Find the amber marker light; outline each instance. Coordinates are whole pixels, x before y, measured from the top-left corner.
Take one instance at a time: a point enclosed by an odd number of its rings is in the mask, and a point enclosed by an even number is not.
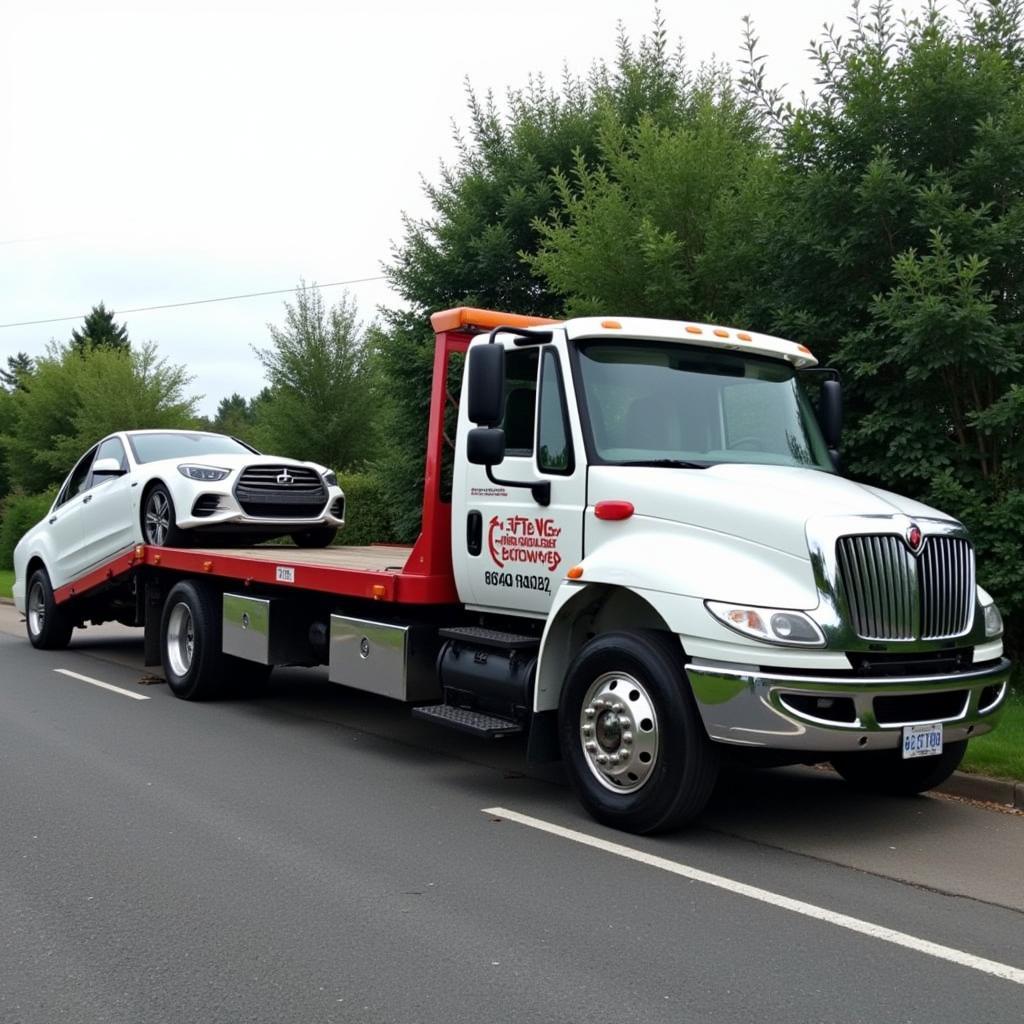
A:
[[[608,319],[601,322],[601,327],[608,329],[621,329],[621,323],[615,320]]]
[[[740,340],[748,342],[752,342],[753,340],[752,336],[748,333],[744,332],[740,332],[736,334]]]
[[[718,328],[713,331],[714,335],[719,338],[728,338],[730,333],[726,330]]]
[[[594,511],[597,518],[603,520],[614,521],[627,519],[633,515],[635,510],[634,506],[631,502],[623,500],[603,500],[596,503]]]
[[[702,330],[698,327],[693,325],[687,325],[685,329],[687,333],[698,335],[702,334]]]
[[[380,600],[386,597],[386,587],[382,584],[373,584],[371,593],[374,600]]]
[[[584,570],[582,566],[577,565],[569,569],[567,573],[567,578],[574,580],[578,579],[583,576]]]

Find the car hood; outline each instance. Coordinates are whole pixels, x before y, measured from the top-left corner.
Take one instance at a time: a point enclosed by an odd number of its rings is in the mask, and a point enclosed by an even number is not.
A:
[[[902,514],[914,517],[952,521],[951,517],[922,503],[829,473],[803,468],[738,464],[720,464],[705,469],[599,466],[590,468],[588,495],[590,505],[602,500],[627,499],[633,503],[636,514],[683,523],[717,533],[732,535],[807,559],[806,521],[819,516],[873,516]]]
[[[238,454],[185,456],[146,463],[139,467],[142,472],[157,475],[169,470],[173,471],[178,465],[199,465],[236,471],[246,467],[263,465],[303,467],[311,468],[319,474],[326,472],[326,467],[310,462],[275,456],[242,453]]]

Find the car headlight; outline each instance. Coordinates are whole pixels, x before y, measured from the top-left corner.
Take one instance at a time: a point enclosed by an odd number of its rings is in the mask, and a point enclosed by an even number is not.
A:
[[[323,473],[323,479],[327,486],[337,486],[338,484],[337,476],[335,472],[331,470],[328,470]]]
[[[227,469],[197,465],[184,464],[177,467],[179,472],[188,479],[203,482],[214,482],[221,481],[228,477],[231,471]]]
[[[764,642],[803,646],[824,646],[824,636],[816,623],[803,612],[794,610],[743,606],[721,602],[705,601],[708,611],[723,624],[741,634]]]
[[[992,597],[982,587],[977,586],[977,597],[982,609],[986,638],[991,638],[1001,636],[1005,630],[1001,614]]]

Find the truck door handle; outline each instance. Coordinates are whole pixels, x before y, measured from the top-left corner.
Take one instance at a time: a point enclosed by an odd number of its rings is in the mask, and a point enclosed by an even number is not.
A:
[[[480,554],[482,549],[482,514],[478,511],[470,511],[467,516],[467,550],[469,554],[475,556]]]

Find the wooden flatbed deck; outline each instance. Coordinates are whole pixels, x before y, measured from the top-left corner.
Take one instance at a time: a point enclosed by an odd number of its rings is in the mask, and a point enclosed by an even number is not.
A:
[[[428,574],[422,567],[409,565],[414,561],[412,547],[392,545],[343,546],[315,549],[269,544],[250,548],[174,548],[140,545],[116,557],[54,593],[57,604],[84,596],[90,591],[143,566],[197,576],[206,574],[244,589],[256,585],[407,604],[457,604],[458,597],[450,570],[445,574]]]

